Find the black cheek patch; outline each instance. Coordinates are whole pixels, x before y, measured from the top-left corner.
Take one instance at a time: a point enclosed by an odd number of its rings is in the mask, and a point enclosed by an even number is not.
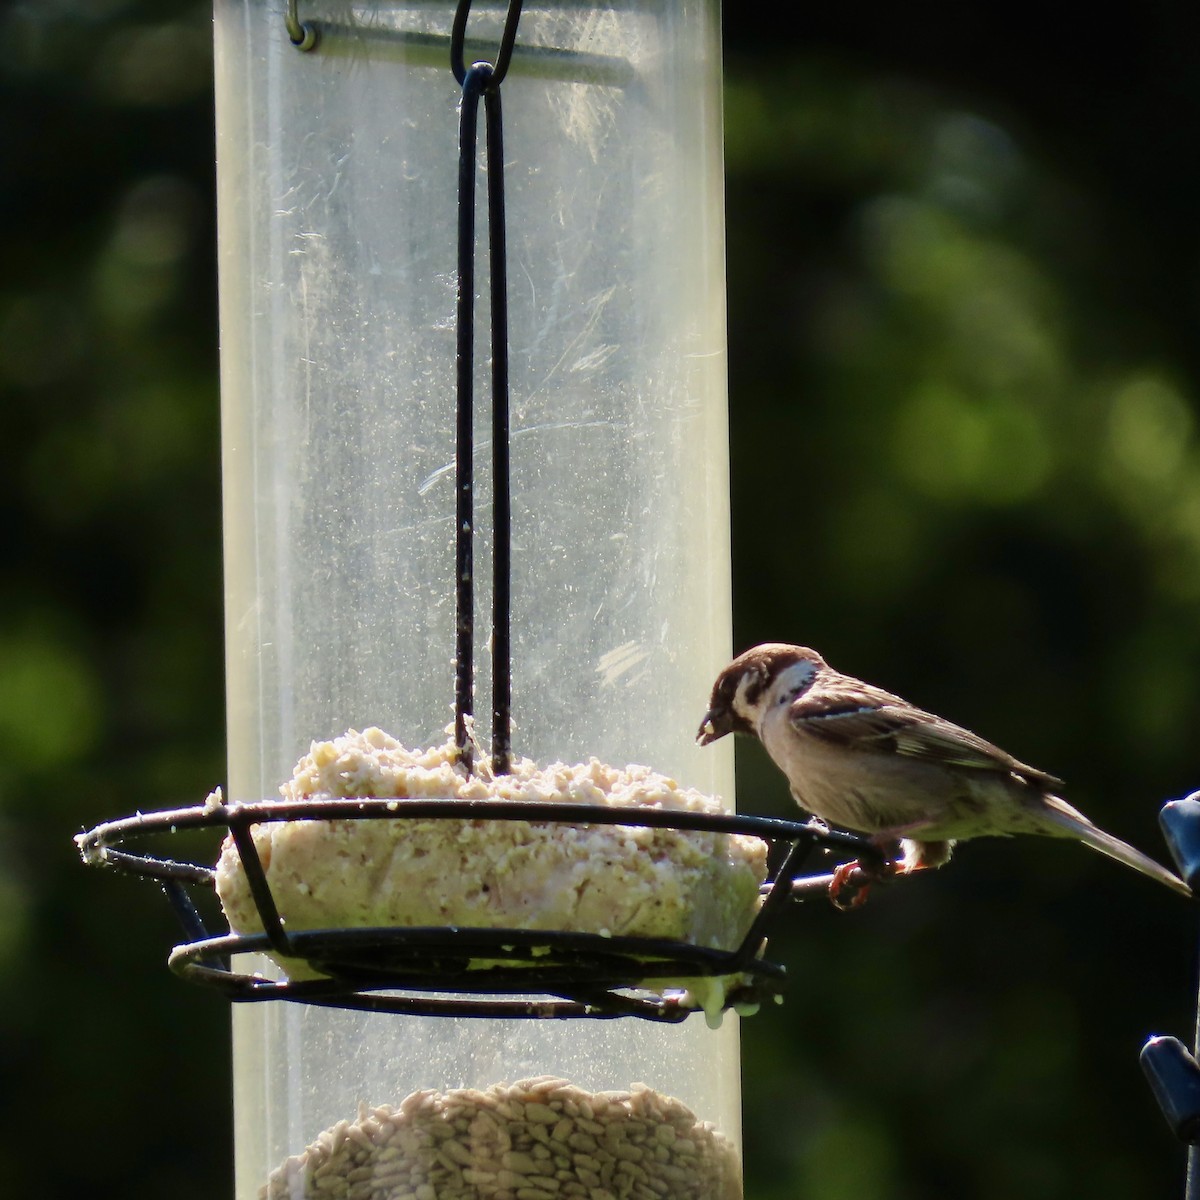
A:
[[[754,671],[746,686],[744,694],[745,700],[750,704],[757,704],[766,689],[767,683],[766,677],[762,672]]]

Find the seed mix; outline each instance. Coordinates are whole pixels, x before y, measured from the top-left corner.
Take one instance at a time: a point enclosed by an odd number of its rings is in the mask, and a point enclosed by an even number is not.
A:
[[[321,1133],[313,1143],[278,1167],[260,1191],[260,1200],[742,1200],[740,1164],[734,1144],[678,1100],[637,1083],[628,1091],[587,1092],[560,1078],[543,1076],[485,1089],[418,1090],[395,1106],[361,1107],[355,1121],[341,1121]]]

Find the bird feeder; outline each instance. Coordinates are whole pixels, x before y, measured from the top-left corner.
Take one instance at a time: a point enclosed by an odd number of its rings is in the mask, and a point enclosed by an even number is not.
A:
[[[520,3],[215,0],[228,746],[228,786],[201,804],[112,821],[79,838],[85,858],[160,880],[186,931],[171,967],[233,998],[237,1196],[428,1200],[740,1196],[737,1030],[723,1009],[750,1008],[779,992],[783,970],[763,957],[766,923],[798,889],[796,870],[814,850],[854,857],[860,841],[806,824],[733,815],[712,797],[733,797],[731,750],[699,751],[693,735],[710,683],[730,652],[719,24],[717,0],[554,0]],[[692,930],[640,923],[681,896]],[[209,835],[224,847],[185,856],[176,840]],[[543,919],[567,895],[578,921]],[[711,929],[736,892],[744,911]]]
[[[861,860],[871,846],[818,825],[733,814],[730,746],[701,753],[692,740],[704,698],[731,651],[718,0],[360,0],[215,0],[229,784],[202,803],[109,821],[78,838],[85,860],[158,880],[185,930],[170,967],[232,999],[238,1200],[739,1200],[738,1030],[726,1010],[748,1011],[780,993],[784,969],[765,958],[766,931],[791,896],[825,893],[820,855]],[[1153,1038],[1142,1059],[1175,1130],[1200,1145],[1200,1066],[1178,1039]],[[1191,796],[1174,840],[1194,886],[1200,810]],[[1188,1196],[1200,1196],[1196,1149]]]

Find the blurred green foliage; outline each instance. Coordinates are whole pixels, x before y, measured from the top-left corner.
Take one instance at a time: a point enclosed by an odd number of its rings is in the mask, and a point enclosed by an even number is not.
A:
[[[1072,783],[1072,798],[1113,831],[1159,854],[1158,804],[1196,787],[1200,668],[1200,449],[1197,438],[1197,165],[1189,143],[1200,101],[1191,14],[1164,4],[1125,13],[1126,26],[1083,28],[1080,14],[933,5],[921,26],[912,12],[874,5],[767,28],[759,5],[727,12],[728,253],[737,643],[786,638],[816,645],[834,662],[971,726]],[[0,375],[7,449],[0,487],[7,539],[0,561],[0,731],[9,761],[0,784],[0,1133],[6,1195],[211,1196],[231,1193],[227,1013],[221,1002],[176,983],[160,965],[174,931],[148,887],[80,869],[69,836],[107,816],[196,800],[223,772],[211,59],[207,6],[187,0],[27,0],[0,11],[4,253],[0,274]],[[744,1024],[747,1191],[752,1200],[1167,1196],[1181,1184],[1182,1158],[1143,1087],[1135,1055],[1148,1032],[1187,1032],[1195,963],[1192,914],[1168,894],[1076,847],[1030,842],[963,846],[950,869],[879,896],[853,917],[813,905],[776,947],[793,975],[786,1003]],[[739,757],[742,807],[790,813],[782,781],[754,746]]]
[[[1154,816],[1161,801],[1195,787],[1200,566],[1195,362],[1180,352],[1196,322],[1195,236],[1190,217],[1154,203],[1168,186],[1196,197],[1196,168],[1167,153],[1152,163],[1157,185],[1130,186],[1119,151],[1128,131],[1095,124],[1076,145],[1068,97],[1021,95],[1029,70],[947,84],[953,63],[910,69],[919,48],[848,29],[797,43],[788,59],[764,47],[730,54],[726,105],[736,622],[738,647],[769,638],[814,643],[835,663],[963,722],[1072,782],[1071,795],[1102,824],[1161,854]],[[1182,1186],[1182,1158],[1144,1090],[1135,1055],[1146,1032],[1189,1029],[1194,925],[1186,909],[1089,855],[1058,845],[994,842],[961,847],[951,868],[850,919],[815,909],[779,950],[795,979],[785,1005],[744,1025],[747,1185],[752,1198],[1160,1196]],[[756,747],[743,747],[738,798],[743,808],[789,811],[784,785]],[[1180,254],[1190,258],[1187,301],[1170,310],[1160,293],[1178,287]],[[1180,81],[1159,78],[1163,121]],[[1147,142],[1169,149],[1169,132],[1145,130]],[[1077,86],[1104,87],[1102,64]],[[1129,111],[1152,104],[1149,82]]]
[[[161,964],[175,930],[151,887],[82,871],[70,839],[80,829],[119,813],[189,802],[223,775],[220,547],[212,144],[210,16],[202,4],[39,1],[0,10],[0,141],[4,163],[0,194],[6,239],[0,275],[0,376],[6,449],[0,483],[6,547],[0,561],[0,734],[9,762],[0,784],[0,1103],[6,1196],[103,1194],[207,1196],[231,1190],[226,1011],[175,982]],[[56,1141],[68,1122],[74,1130],[69,1154]]]

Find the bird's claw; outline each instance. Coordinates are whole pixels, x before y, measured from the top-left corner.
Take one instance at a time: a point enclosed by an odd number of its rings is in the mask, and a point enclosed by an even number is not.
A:
[[[841,911],[850,911],[862,906],[866,902],[872,881],[861,868],[857,860],[838,865],[835,869],[828,890],[828,896],[833,906]]]
[[[828,889],[828,896],[834,907],[841,911],[851,911],[865,904],[873,883],[896,874],[896,864],[886,861],[875,862],[854,860],[835,867]]]

